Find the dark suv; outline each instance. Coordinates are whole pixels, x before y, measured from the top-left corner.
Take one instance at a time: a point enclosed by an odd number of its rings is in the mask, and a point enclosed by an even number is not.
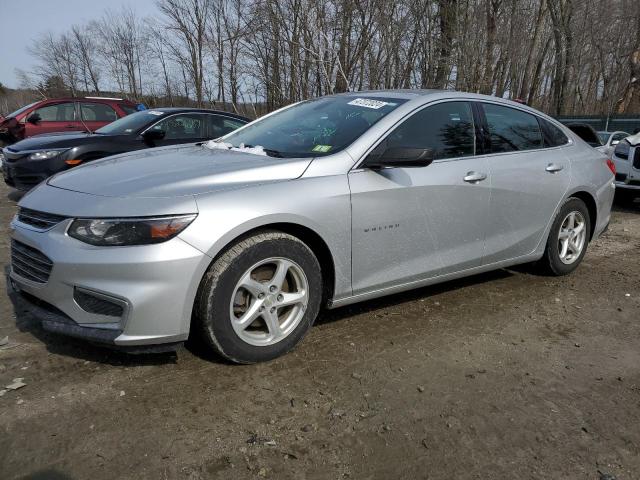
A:
[[[135,112],[144,107],[130,101],[117,98],[87,97],[85,98],[64,98],[44,100],[30,104],[15,111],[4,117],[0,116],[0,140],[6,144],[11,144],[28,137],[41,134],[70,131],[94,131],[113,121]]]

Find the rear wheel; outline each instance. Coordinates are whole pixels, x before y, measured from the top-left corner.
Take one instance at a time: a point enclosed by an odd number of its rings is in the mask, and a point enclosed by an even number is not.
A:
[[[588,210],[584,202],[577,198],[569,198],[560,209],[551,227],[544,255],[541,261],[542,267],[549,273],[560,276],[568,274],[574,271],[580,263],[586,253],[590,233],[591,221]]]
[[[199,330],[206,344],[226,358],[237,363],[253,363],[272,359],[289,351],[302,339],[313,323],[319,310],[322,290],[322,281],[319,263],[310,248],[296,237],[280,232],[265,232],[245,239],[232,246],[214,262],[201,283],[194,313]]]

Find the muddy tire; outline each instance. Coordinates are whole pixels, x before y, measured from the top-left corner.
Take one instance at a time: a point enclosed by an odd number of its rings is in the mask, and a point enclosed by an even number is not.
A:
[[[271,360],[288,352],[298,344],[312,325],[319,311],[322,294],[322,278],[319,262],[310,248],[296,237],[281,232],[267,231],[241,240],[229,248],[215,260],[201,281],[194,310],[194,327],[206,345],[230,361],[247,364]]]

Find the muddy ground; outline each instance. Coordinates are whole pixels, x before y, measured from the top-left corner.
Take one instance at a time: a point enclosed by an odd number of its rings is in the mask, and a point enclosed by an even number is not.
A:
[[[0,478],[56,479],[205,479],[210,478],[337,479],[560,479],[640,479],[640,205],[616,208],[609,233],[592,245],[581,268],[568,278],[536,276],[522,269],[503,270],[325,313],[299,348],[285,357],[261,366],[232,366],[201,352],[184,349],[177,354],[129,357],[41,331],[34,319],[13,306],[4,294],[0,300],[0,338],[9,335],[9,345],[0,348],[0,388],[21,376],[27,386],[0,396]],[[0,186],[1,260],[8,263],[7,225],[15,208],[16,197]]]

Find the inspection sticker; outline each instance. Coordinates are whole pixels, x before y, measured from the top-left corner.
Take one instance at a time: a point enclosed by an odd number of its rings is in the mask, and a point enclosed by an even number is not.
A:
[[[375,100],[363,98],[357,98],[347,103],[350,105],[365,107],[365,108],[378,109],[389,104],[386,102]]]
[[[329,145],[315,145],[312,150],[314,152],[326,153],[327,152],[333,147]]]

